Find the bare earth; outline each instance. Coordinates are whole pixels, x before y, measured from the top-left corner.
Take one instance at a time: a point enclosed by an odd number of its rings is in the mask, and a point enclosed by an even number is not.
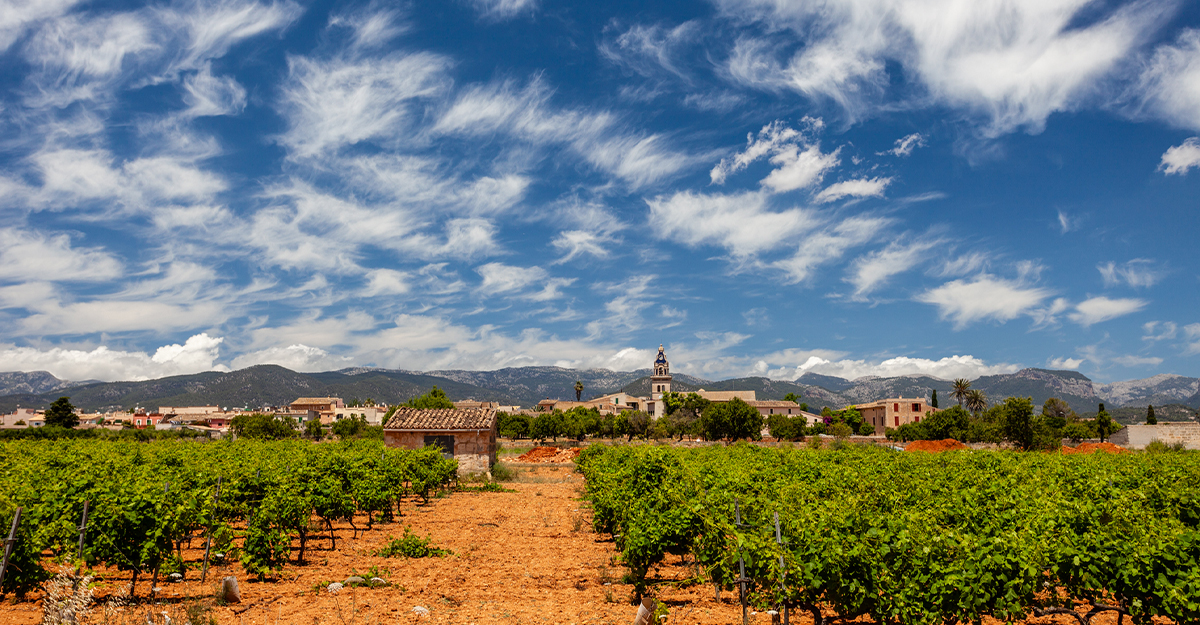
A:
[[[590,513],[580,498],[584,481],[571,465],[518,465],[519,480],[505,485],[516,493],[456,493],[423,506],[406,501],[397,524],[379,525],[355,539],[350,524],[336,526],[338,551],[329,550],[328,536],[310,539],[306,565],[289,564],[278,580],[262,583],[246,579],[239,564],[210,569],[208,584],[198,583],[199,572],[189,572],[189,580],[179,583],[159,582],[158,604],[152,605],[145,599],[151,584],[139,580],[138,604],[105,610],[102,604],[128,585],[129,575],[102,570],[96,592],[98,603],[88,622],[146,624],[148,614],[156,624],[164,624],[163,612],[177,625],[186,622],[188,607],[202,606],[218,625],[365,625],[419,622],[473,625],[550,623],[569,625],[632,623],[637,608],[630,605],[631,586],[619,583],[623,574],[611,541],[590,531]],[[721,604],[714,600],[712,585],[702,584],[686,588],[660,585],[654,593],[671,607],[667,623],[732,624],[742,621],[735,594],[723,592]],[[390,539],[402,535],[404,524],[421,536],[432,535],[434,545],[452,550],[454,555],[442,558],[390,559],[372,555]],[[0,603],[0,625],[41,623],[41,593],[20,602]],[[328,583],[366,572],[377,566],[391,585],[380,588],[346,588],[334,595],[325,590]],[[237,576],[243,596],[241,604],[215,605],[215,581],[227,575]],[[673,555],[655,577],[666,580],[687,578],[687,571]],[[183,553],[190,562],[203,557],[201,540]],[[1031,620],[1027,623],[1076,623],[1074,619],[1061,616]],[[750,614],[751,623],[770,624],[767,614]],[[811,616],[795,615],[792,623],[812,624]],[[1116,623],[1115,615],[1094,620],[1097,625]],[[429,609],[426,617],[412,611],[417,605]],[[366,525],[366,518],[355,520],[360,529]]]

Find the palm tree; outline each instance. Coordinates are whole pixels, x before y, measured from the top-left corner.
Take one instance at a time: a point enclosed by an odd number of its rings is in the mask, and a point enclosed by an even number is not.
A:
[[[577,401],[581,401],[581,394],[584,389],[584,385],[581,381],[577,380],[574,385],[574,389],[576,393]]]
[[[960,407],[962,407],[970,392],[970,381],[963,378],[955,379],[953,383],[952,396],[958,400]]]
[[[988,400],[985,394],[980,389],[972,389],[968,391],[965,401],[966,408],[972,412],[977,414],[987,409],[988,405]]]

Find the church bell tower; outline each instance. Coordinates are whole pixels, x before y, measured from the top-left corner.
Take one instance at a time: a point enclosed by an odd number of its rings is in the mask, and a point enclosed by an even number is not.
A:
[[[664,395],[671,391],[671,387],[672,377],[669,371],[669,364],[664,352],[664,347],[660,344],[657,356],[653,365],[653,372],[650,378],[651,384],[651,399],[661,406],[661,400]],[[657,410],[656,415],[661,415],[661,411]]]

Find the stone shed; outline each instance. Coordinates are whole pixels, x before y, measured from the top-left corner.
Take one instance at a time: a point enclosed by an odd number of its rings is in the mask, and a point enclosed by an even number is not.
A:
[[[449,409],[438,409],[426,410],[400,406],[384,426],[384,441],[387,446],[418,449],[427,445],[441,446],[444,455],[458,460],[458,475],[487,473],[496,461],[497,449],[497,425],[496,410],[491,408]]]
[[[1161,422],[1156,425],[1135,424],[1126,426],[1109,437],[1110,442],[1125,447],[1135,449],[1144,449],[1151,441],[1156,440],[1169,444],[1182,443],[1187,449],[1196,450],[1200,449],[1200,423],[1192,422]]]

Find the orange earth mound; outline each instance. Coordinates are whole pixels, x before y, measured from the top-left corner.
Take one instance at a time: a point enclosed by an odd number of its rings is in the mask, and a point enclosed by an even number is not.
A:
[[[1097,452],[1111,453],[1115,454],[1128,453],[1129,450],[1114,444],[1108,442],[1100,443],[1093,443],[1085,442],[1074,448],[1063,446],[1060,451],[1065,454],[1089,454]]]
[[[581,450],[579,447],[564,449],[560,449],[553,447],[536,447],[516,458],[521,462],[562,463],[572,462],[579,454]]]
[[[937,452],[961,450],[967,449],[966,445],[954,439],[945,439],[936,441],[924,440],[913,441],[906,446],[906,451],[916,451]]]

